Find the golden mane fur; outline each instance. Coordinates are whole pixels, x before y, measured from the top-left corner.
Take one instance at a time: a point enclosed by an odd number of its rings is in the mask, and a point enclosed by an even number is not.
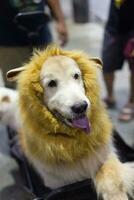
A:
[[[99,84],[97,78],[97,71],[96,64],[92,61],[91,61],[87,55],[81,52],[77,51],[66,51],[59,48],[55,46],[50,46],[45,50],[36,52],[29,63],[25,65],[26,69],[18,75],[18,80],[19,100],[20,112],[22,120],[21,143],[23,149],[27,156],[31,156],[38,159],[43,163],[53,164],[61,162],[65,162],[69,164],[73,164],[75,162],[79,159],[95,154],[102,146],[107,144],[110,142],[112,129],[111,124],[102,103],[101,102]],[[82,73],[86,95],[90,100],[91,104],[91,108],[88,114],[89,119],[91,124],[91,133],[86,135],[82,130],[74,128],[69,127],[64,124],[57,119],[47,108],[43,103],[43,89],[40,83],[40,73],[42,66],[47,59],[51,56],[55,56],[56,55],[63,55],[73,59],[76,61]]]

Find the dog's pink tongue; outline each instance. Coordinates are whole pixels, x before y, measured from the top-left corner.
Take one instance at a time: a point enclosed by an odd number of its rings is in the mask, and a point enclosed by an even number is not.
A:
[[[90,131],[90,126],[88,118],[85,116],[85,117],[77,119],[72,120],[72,124],[74,127],[83,129],[86,133],[89,133]]]

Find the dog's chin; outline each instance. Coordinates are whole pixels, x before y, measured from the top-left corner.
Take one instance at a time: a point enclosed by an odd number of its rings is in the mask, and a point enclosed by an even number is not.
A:
[[[83,129],[86,133],[89,133],[90,131],[90,123],[86,115],[86,113],[85,113],[78,115],[73,115],[70,117],[66,117],[58,111],[56,110],[54,110],[53,113],[56,117],[57,118],[66,125],[70,127]]]

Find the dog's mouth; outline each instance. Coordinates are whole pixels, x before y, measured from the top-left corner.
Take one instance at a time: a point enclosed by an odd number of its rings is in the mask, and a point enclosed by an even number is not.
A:
[[[56,110],[53,111],[55,112],[53,112],[56,117],[61,121],[67,125],[71,127],[82,129],[83,129],[84,132],[89,133],[90,133],[91,127],[90,123],[86,115],[84,114],[80,116],[78,116],[74,118],[67,118],[65,117],[60,113]]]

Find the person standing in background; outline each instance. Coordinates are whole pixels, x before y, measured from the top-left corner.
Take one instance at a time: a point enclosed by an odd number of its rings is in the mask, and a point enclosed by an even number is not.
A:
[[[121,69],[125,60],[127,60],[129,65],[130,73],[130,96],[127,103],[122,110],[119,117],[119,120],[126,122],[131,121],[134,117],[134,55],[132,56],[132,52],[134,53],[134,1],[132,0],[111,0],[111,2],[108,20],[106,24],[103,45],[102,54],[102,58],[104,66],[104,71],[103,73],[107,91],[107,96],[104,100],[108,108],[113,108],[115,105],[115,100],[113,88],[115,76],[115,71]]]
[[[66,26],[63,13],[60,5],[59,0],[29,0],[2,0],[0,7],[0,67],[2,70],[3,77],[6,87],[15,87],[15,85],[6,81],[6,72],[12,68],[19,67],[29,59],[32,54],[33,48],[41,48],[46,46],[52,42],[52,37],[48,22],[49,22],[45,13],[44,9],[48,6],[52,14],[52,15],[56,22],[56,29],[58,36],[59,42],[62,46],[66,44],[68,40],[68,35]],[[30,33],[25,27],[33,29],[39,23],[43,23],[38,26],[35,34],[33,30]],[[39,12],[44,14],[44,16],[41,14],[37,15],[37,18],[32,17],[34,12],[36,14]],[[28,24],[28,20],[32,20],[31,23]],[[28,18],[26,17],[28,13]],[[44,23],[43,21],[44,18]]]

